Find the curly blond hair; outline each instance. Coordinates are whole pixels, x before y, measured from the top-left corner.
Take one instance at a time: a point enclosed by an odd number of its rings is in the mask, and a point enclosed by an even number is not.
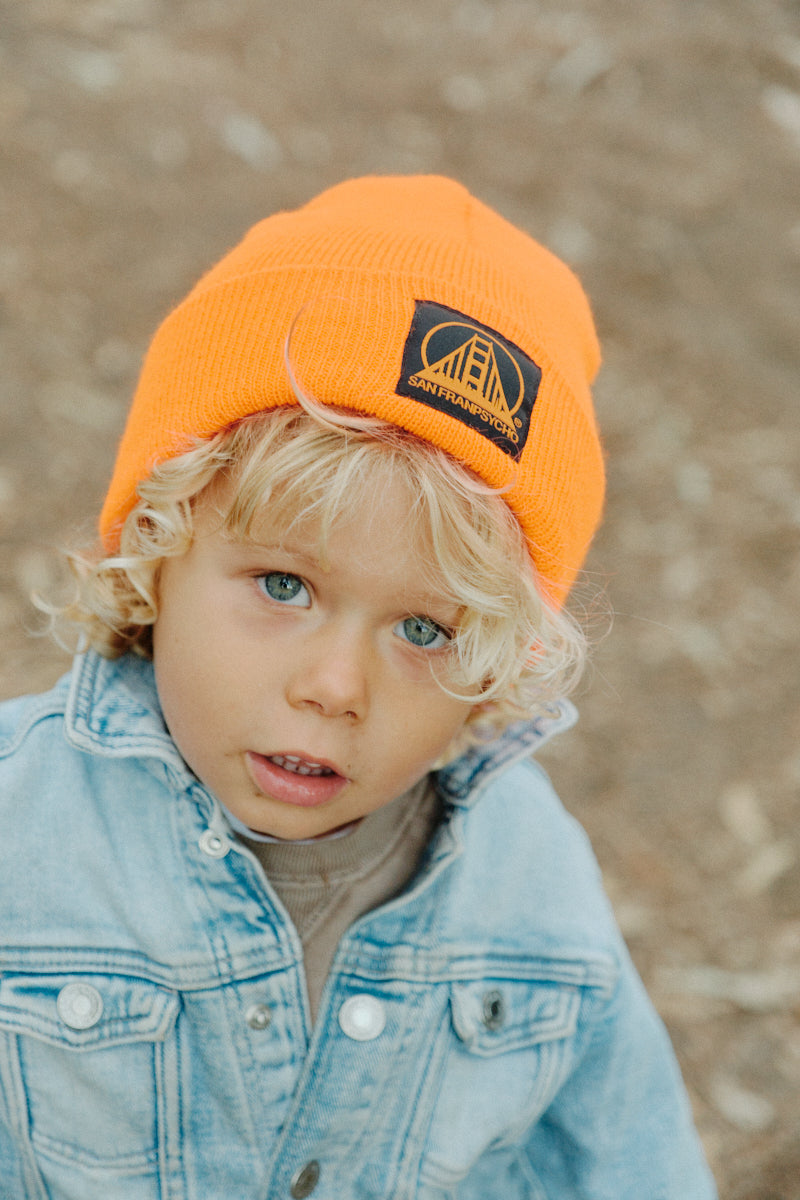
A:
[[[401,481],[407,489],[411,517],[420,531],[420,572],[461,614],[446,657],[446,677],[438,680],[446,691],[476,703],[468,722],[474,735],[488,736],[512,721],[541,710],[569,691],[580,675],[586,656],[586,636],[571,615],[551,608],[540,594],[528,546],[517,522],[501,497],[443,451],[379,420],[324,408],[303,397],[299,406],[253,415],[156,467],[138,489],[138,502],[123,526],[119,553],[108,557],[101,549],[68,555],[77,586],[75,597],[58,615],[81,628],[89,645],[110,659],[129,651],[152,656],[152,628],[159,615],[159,570],[165,559],[184,554],[192,543],[195,503],[220,475],[232,481],[230,508],[222,516],[225,534],[247,540],[266,510],[274,527],[286,532],[295,521],[317,520],[322,547],[339,514],[373,502],[391,482]]]

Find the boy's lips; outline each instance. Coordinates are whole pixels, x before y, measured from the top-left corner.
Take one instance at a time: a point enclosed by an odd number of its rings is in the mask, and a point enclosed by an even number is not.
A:
[[[349,781],[330,763],[294,752],[265,756],[249,750],[246,756],[249,772],[258,789],[270,798],[285,803],[302,807],[312,807],[326,803],[335,797]]]

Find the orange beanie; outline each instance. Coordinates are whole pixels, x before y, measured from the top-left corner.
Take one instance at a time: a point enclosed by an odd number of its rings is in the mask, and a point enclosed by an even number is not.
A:
[[[145,361],[99,524],[107,552],[118,550],[121,527],[136,501],[137,486],[155,466],[250,414],[296,403],[283,354],[291,330],[290,359],[302,388],[320,402],[380,417],[446,450],[493,487],[508,487],[503,496],[525,531],[543,589],[556,606],[563,600],[581,564],[600,517],[604,488],[603,461],[589,388],[599,364],[599,349],[586,297],[571,271],[549,252],[449,179],[426,176],[357,178],[329,189],[301,208],[264,219],[200,281],[158,329]]]

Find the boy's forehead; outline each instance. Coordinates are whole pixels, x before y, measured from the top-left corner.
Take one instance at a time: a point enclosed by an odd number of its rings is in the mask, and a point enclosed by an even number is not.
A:
[[[278,505],[265,504],[251,526],[250,537],[253,541],[292,548],[322,561],[336,558],[368,566],[373,559],[383,556],[388,548],[398,557],[410,562],[433,561],[430,533],[424,521],[415,520],[411,505],[402,497],[388,493],[370,503],[365,503],[363,499],[329,514],[325,510],[292,512]]]
[[[223,528],[226,540],[253,548],[282,549],[324,569],[347,566],[356,571],[370,572],[391,569],[393,573],[409,573],[408,586],[417,589],[421,586],[432,595],[447,596],[451,594],[438,563],[428,522],[423,519],[407,485],[390,481],[378,497],[355,496],[352,503],[340,506],[333,512],[317,501],[306,506],[281,501],[279,496],[269,497],[257,506],[244,527],[229,519],[236,505],[236,484],[228,478],[209,488],[204,513],[199,513],[199,531]]]

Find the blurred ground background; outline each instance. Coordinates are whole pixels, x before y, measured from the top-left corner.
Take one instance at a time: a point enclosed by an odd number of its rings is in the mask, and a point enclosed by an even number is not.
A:
[[[587,582],[605,590],[616,615],[581,696],[582,722],[546,759],[566,803],[588,827],[635,958],[674,1038],[721,1193],[732,1200],[798,1200],[800,1193],[800,829],[798,825],[800,698],[795,675],[800,594],[797,388],[800,297],[800,6],[792,0],[350,0],[1,0],[0,5],[0,362],[0,695],[46,687],[66,662],[46,639],[33,638],[28,592],[54,582],[54,553],[77,522],[89,538],[142,352],[156,323],[203,269],[262,214],[298,203],[341,177],[368,172],[450,172],[576,267],[592,297],[606,354],[597,397],[611,469],[607,521],[589,562]]]

